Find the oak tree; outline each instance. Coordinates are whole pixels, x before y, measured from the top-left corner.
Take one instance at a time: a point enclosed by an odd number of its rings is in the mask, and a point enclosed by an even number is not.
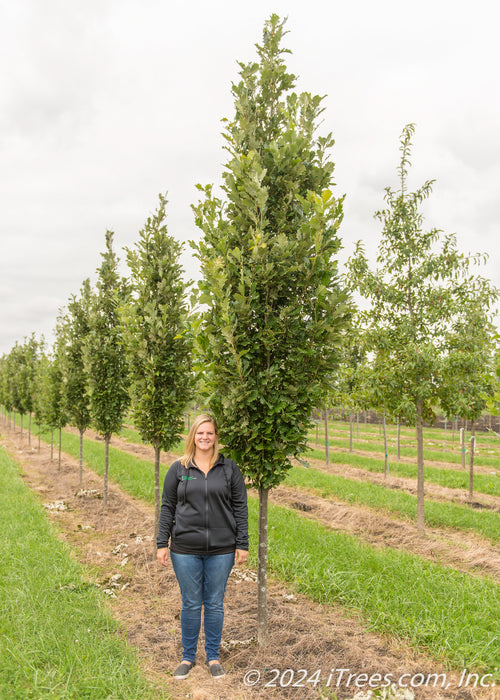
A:
[[[222,198],[216,197],[211,186],[200,188],[205,199],[195,207],[196,222],[205,235],[195,247],[203,271],[199,302],[207,306],[196,335],[206,366],[206,380],[210,391],[209,404],[219,421],[221,441],[259,493],[258,640],[263,645],[267,640],[267,507],[269,490],[283,481],[294,457],[305,451],[312,409],[320,404],[326,380],[338,363],[340,336],[347,317],[346,297],[339,282],[336,257],[340,246],[338,228],[342,218],[343,198],[336,198],[331,191],[334,165],[327,157],[334,139],[315,135],[323,98],[293,91],[296,77],[287,71],[284,60],[287,50],[281,46],[285,23],[275,14],[265,23],[262,45],[257,45],[258,61],[240,65],[240,81],[233,86],[235,117],[227,123],[224,135],[229,156],[223,177]]]
[[[102,264],[98,269],[97,292],[94,296],[90,317],[90,329],[85,349],[85,366],[87,373],[92,423],[98,433],[104,437],[105,447],[105,459],[103,505],[107,507],[109,460],[109,445],[112,434],[120,430],[125,412],[129,402],[127,365],[123,332],[119,309],[124,297],[124,284],[118,273],[118,260],[113,250],[113,232],[107,230],[106,235],[106,249],[102,254]]]
[[[82,486],[83,458],[83,435],[90,425],[91,419],[89,389],[89,379],[85,363],[85,347],[91,328],[91,313],[93,294],[89,280],[87,279],[83,282],[79,297],[73,295],[68,302],[65,329],[65,351],[63,365],[63,370],[66,386],[67,411],[69,422],[78,429],[80,441],[79,452],[79,482]]]
[[[160,496],[160,450],[170,450],[180,439],[184,423],[184,412],[191,397],[192,373],[192,344],[187,329],[186,284],[182,278],[182,269],[179,262],[182,246],[168,233],[165,221],[167,200],[165,196],[159,195],[160,203],[154,215],[148,218],[134,250],[127,250],[127,260],[131,275],[132,299],[126,308],[126,336],[129,355],[133,420],[144,441],[153,445],[155,452],[154,481],[155,499],[155,536],[158,530],[161,501]]]

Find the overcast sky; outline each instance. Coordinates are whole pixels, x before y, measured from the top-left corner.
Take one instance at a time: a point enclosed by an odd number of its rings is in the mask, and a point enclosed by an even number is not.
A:
[[[500,71],[497,0],[421,0],[417,3],[404,0],[309,0],[195,1],[177,0],[0,0],[0,48],[1,53],[0,94],[1,193],[0,208],[0,354],[33,332],[51,341],[58,312],[88,276],[94,282],[107,228],[115,231],[115,248],[123,261],[123,246],[132,246],[146,219],[157,207],[159,193],[168,192],[168,232],[184,242],[199,237],[190,206],[199,200],[195,183],[220,183],[224,155],[221,118],[234,115],[230,84],[238,80],[238,61],[253,61],[265,21],[273,11],[288,18],[285,44],[292,52],[286,65],[298,76],[296,90],[327,95],[321,133],[332,132],[336,142],[333,154],[337,195],[346,194],[345,217],[341,230],[344,258],[352,254],[355,240],[362,239],[372,255],[376,249],[381,227],[372,214],[382,206],[385,186],[397,187],[399,137],[405,124],[416,123],[409,185],[413,190],[429,179],[436,179],[432,195],[425,208],[426,226],[457,234],[460,250],[490,254],[482,273],[500,286]],[[198,277],[197,263],[186,249],[183,260],[188,277]]]

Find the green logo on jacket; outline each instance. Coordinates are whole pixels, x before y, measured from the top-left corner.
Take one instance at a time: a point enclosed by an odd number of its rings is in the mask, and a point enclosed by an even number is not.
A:
[[[182,475],[181,478],[182,481],[187,480],[197,479],[195,478],[197,477],[190,476],[186,477],[185,475]]]

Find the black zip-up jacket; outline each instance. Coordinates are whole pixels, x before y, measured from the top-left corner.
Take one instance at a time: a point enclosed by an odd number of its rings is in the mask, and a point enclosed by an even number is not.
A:
[[[185,467],[178,461],[174,462],[166,474],[163,490],[157,544],[158,548],[170,546],[171,550],[178,553],[213,554],[230,552],[236,549],[248,550],[248,522],[247,493],[242,473],[234,461],[219,454],[218,459],[206,475],[196,466]]]

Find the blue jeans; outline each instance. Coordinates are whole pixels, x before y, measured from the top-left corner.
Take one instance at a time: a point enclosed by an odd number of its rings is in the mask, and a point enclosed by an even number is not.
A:
[[[228,554],[214,555],[201,555],[179,554],[171,552],[171,559],[174,571],[180,587],[182,601],[181,624],[183,654],[182,659],[194,663],[201,624],[201,609],[204,605],[204,617],[205,649],[207,662],[218,659],[222,632],[224,614],[223,605],[225,589],[229,575],[234,563],[234,552]]]

